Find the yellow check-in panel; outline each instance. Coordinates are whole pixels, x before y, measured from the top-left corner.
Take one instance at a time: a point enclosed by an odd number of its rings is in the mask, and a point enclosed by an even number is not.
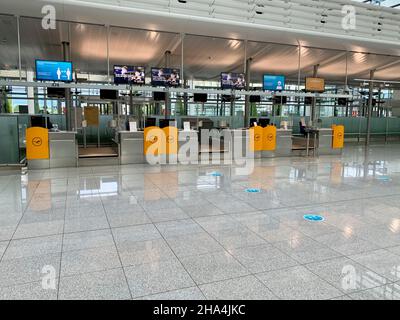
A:
[[[250,150],[255,152],[258,151],[262,151],[263,149],[263,136],[264,132],[262,127],[258,126],[255,127],[251,128],[250,129]]]
[[[27,160],[32,160],[49,159],[50,155],[49,150],[49,136],[48,129],[43,128],[39,127],[26,128],[26,148]]]
[[[262,150],[265,151],[273,151],[276,149],[276,145],[277,129],[275,126],[268,126],[264,128],[263,129],[263,145]]]
[[[175,127],[167,127],[163,129],[163,131],[165,136],[166,146],[165,150],[168,155],[178,154],[178,129]]]
[[[166,154],[166,136],[163,130],[158,127],[152,126],[154,127],[149,127],[145,128],[144,133],[144,154],[145,156],[150,155],[157,156],[161,154]]]
[[[333,137],[332,148],[335,149],[342,149],[344,146],[344,139],[345,127],[342,125],[333,125],[332,127],[333,133]]]

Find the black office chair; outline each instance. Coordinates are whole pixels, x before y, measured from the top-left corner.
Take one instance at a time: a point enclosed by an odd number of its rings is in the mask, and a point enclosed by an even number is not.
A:
[[[300,129],[300,133],[304,136],[308,135],[307,134],[305,129],[306,127],[302,125],[302,124],[301,120],[299,123]]]

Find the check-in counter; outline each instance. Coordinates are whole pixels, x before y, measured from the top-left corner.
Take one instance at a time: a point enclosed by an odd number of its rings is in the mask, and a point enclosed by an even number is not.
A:
[[[292,152],[292,130],[278,129],[277,128],[276,137],[276,149],[272,151],[262,151],[261,154],[261,158],[287,157],[291,156]]]
[[[249,130],[243,129],[234,129],[232,130],[231,131],[232,137],[231,142],[230,140],[231,145],[229,149],[233,154],[233,156],[240,157],[252,157],[254,154],[254,152],[250,151],[250,134]],[[241,149],[237,150],[238,146]]]
[[[43,169],[58,168],[77,167],[78,155],[78,149],[76,139],[76,132],[48,132],[48,156],[44,157],[41,159],[28,159],[28,169]]]
[[[240,146],[241,150],[241,153],[238,153],[242,156],[246,155],[257,158],[265,158],[282,157],[286,157],[291,156],[292,150],[292,130],[277,129],[276,134],[276,149],[272,151],[258,151],[254,152],[250,151],[250,144],[249,140],[251,136],[249,130],[243,129],[239,129],[235,130],[231,130],[232,134],[232,138],[233,152],[236,152],[234,147]]]
[[[76,132],[49,132],[50,156],[50,168],[77,167],[78,157],[78,148],[76,140]]]
[[[119,132],[120,161],[121,165],[134,164],[142,164],[146,163],[146,159],[144,153],[144,132],[142,131],[134,132],[124,131]],[[198,161],[198,131],[179,131],[178,136],[178,143],[179,147],[183,144],[187,143],[190,139],[191,143],[196,146],[197,149],[190,153],[187,153],[188,158],[191,163]],[[177,155],[173,154],[169,154],[169,155],[162,159],[168,163],[176,163],[177,159]]]
[[[141,164],[145,163],[144,150],[144,131],[133,132],[125,131],[120,131],[119,134],[119,145],[120,151],[119,149],[120,161],[121,165],[132,164]]]
[[[321,128],[315,129],[315,128],[306,132],[309,132],[307,136],[299,136],[293,137],[294,152],[300,155],[308,155],[312,153],[314,155],[340,155],[342,152],[342,147],[334,148],[334,136],[333,129],[329,128]]]
[[[199,135],[198,131],[190,130],[192,131],[179,131],[178,136],[178,153],[184,152],[186,154],[182,155],[182,156],[192,164],[194,164],[198,162],[199,158]],[[190,151],[184,150],[181,147],[186,144],[191,148]]]
[[[321,155],[339,155],[343,152],[341,148],[335,149],[333,147],[333,129],[329,128],[322,128],[318,130],[318,154]]]

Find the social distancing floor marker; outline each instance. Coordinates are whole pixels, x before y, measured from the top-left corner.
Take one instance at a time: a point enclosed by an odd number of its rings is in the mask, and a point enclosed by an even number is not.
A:
[[[324,217],[323,217],[319,215],[314,215],[308,214],[310,215],[304,215],[303,218],[308,221],[319,222],[320,222],[324,221]]]
[[[388,176],[381,176],[377,177],[377,180],[381,181],[386,182],[392,181],[390,177]]]
[[[211,174],[210,172],[210,176],[217,177],[222,177],[222,173],[218,172],[212,172]]]
[[[245,192],[250,193],[260,193],[261,191],[261,189],[255,188],[249,188],[245,190]]]

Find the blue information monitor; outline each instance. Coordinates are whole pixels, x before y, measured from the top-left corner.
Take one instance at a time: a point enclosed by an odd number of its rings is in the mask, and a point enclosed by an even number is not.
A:
[[[285,80],[286,80],[285,76],[277,75],[264,75],[263,82],[263,88],[264,90],[273,91],[284,91],[285,87]]]
[[[72,62],[54,61],[36,60],[36,80],[41,81],[54,81],[71,82],[73,79],[73,69]]]

